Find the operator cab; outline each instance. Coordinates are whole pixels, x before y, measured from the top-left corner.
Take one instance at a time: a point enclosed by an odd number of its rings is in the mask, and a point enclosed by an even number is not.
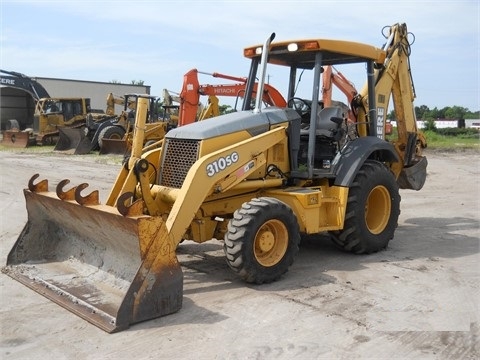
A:
[[[331,178],[335,176],[335,159],[347,142],[354,139],[360,133],[376,136],[376,128],[375,97],[371,96],[366,112],[370,117],[370,121],[360,124],[349,120],[349,107],[339,102],[332,101],[331,106],[325,107],[321,100],[320,87],[322,75],[325,66],[356,64],[366,64],[369,93],[373,95],[374,85],[374,63],[383,63],[386,52],[373,46],[347,41],[318,39],[273,43],[263,47],[259,46],[246,48],[244,52],[244,56],[251,59],[250,75],[248,79],[243,110],[251,110],[252,86],[257,77],[257,72],[264,56],[268,60],[264,62],[261,69],[263,73],[259,78],[264,80],[264,75],[267,64],[284,66],[289,70],[288,99],[287,106],[296,110],[299,116],[296,120],[291,121],[288,129],[291,166],[290,177],[302,179]],[[312,94],[310,98],[304,98],[297,95],[298,86],[302,77],[313,77],[306,94]],[[263,54],[265,48],[269,54]]]

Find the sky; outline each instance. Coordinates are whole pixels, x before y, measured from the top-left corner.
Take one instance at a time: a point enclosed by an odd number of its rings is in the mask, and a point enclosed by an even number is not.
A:
[[[43,77],[108,82],[130,83],[141,80],[151,87],[151,94],[161,96],[164,88],[173,93],[181,91],[184,73],[194,68],[207,73],[217,72],[240,77],[248,75],[249,61],[243,57],[243,48],[262,43],[274,31],[278,41],[306,38],[328,38],[356,41],[381,47],[385,42],[381,29],[396,23],[405,23],[414,41],[410,58],[416,95],[415,105],[441,109],[448,106],[461,106],[473,111],[480,111],[480,0],[462,0],[332,1],[308,0],[167,1],[140,0],[134,1],[75,1],[44,1],[0,0],[0,69],[19,72],[31,77]],[[284,75],[267,69],[269,83],[285,94],[287,82]],[[354,69],[346,69],[341,72],[360,90],[364,84],[365,74]],[[213,84],[229,82],[206,75],[199,75],[200,84]]]

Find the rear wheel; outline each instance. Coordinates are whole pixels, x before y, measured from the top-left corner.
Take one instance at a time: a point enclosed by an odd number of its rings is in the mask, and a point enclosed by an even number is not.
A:
[[[393,237],[397,225],[400,212],[400,198],[399,189],[395,178],[388,168],[381,163],[376,161],[367,160],[358,173],[349,190],[345,221],[343,230],[333,234],[334,242],[345,250],[359,254],[376,252],[385,248]]]
[[[297,220],[292,210],[284,203],[274,198],[263,197],[244,203],[240,209],[235,212],[228,225],[228,229],[225,235],[224,249],[229,267],[235,272],[246,282],[260,284],[275,281],[287,272],[299,250],[300,234]]]

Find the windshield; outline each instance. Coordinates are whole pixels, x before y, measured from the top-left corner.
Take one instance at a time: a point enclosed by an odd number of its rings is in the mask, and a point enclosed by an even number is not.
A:
[[[44,102],[43,111],[46,113],[50,113],[61,112],[62,110],[62,104],[60,101],[52,100],[48,100]]]

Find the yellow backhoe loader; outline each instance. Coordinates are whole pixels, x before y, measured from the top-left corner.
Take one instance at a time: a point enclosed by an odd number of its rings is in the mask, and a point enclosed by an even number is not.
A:
[[[33,176],[24,192],[29,219],[9,254],[3,272],[108,332],[120,331],[136,323],[176,312],[182,307],[183,273],[176,255],[176,248],[185,238],[201,243],[213,238],[223,239],[227,264],[244,281],[257,284],[268,283],[279,279],[286,273],[297,255],[301,234],[329,233],[336,244],[343,249],[359,255],[383,250],[394,236],[400,210],[399,187],[420,190],[425,182],[427,162],[421,151],[427,145],[416,126],[413,102],[415,96],[409,62],[410,48],[406,24],[388,26],[387,42],[382,48],[350,41],[323,39],[273,42],[274,33],[261,45],[246,48],[243,53],[251,62],[242,110],[176,128],[167,132],[161,147],[142,153],[148,98],[139,98],[131,155],[116,178],[105,204],[100,204],[98,190],[85,194],[87,183],[70,188],[68,179],[63,180],[51,191],[47,180],[37,180],[38,175]],[[320,88],[323,65],[355,65],[366,72],[367,83],[353,103],[356,114],[355,132],[344,130],[348,117],[339,108],[322,106]],[[261,107],[267,67],[281,66],[289,69],[288,103],[293,107]],[[384,136],[384,125],[391,94],[399,127],[398,138],[390,143]],[[302,98],[295,91],[302,72],[312,72],[308,98]],[[256,98],[252,96],[257,76],[259,80]]]

